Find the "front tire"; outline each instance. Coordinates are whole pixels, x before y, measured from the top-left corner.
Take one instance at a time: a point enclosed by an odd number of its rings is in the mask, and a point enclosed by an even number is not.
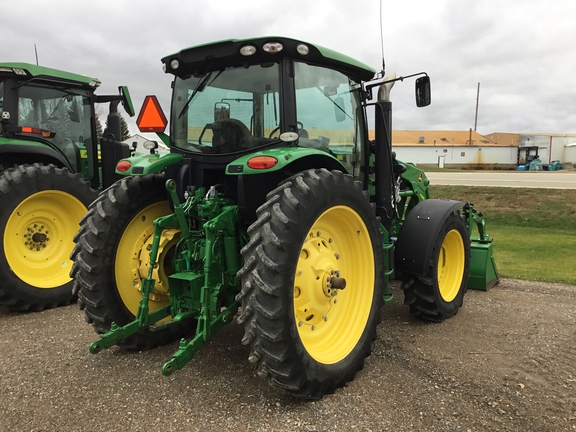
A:
[[[100,195],[98,199],[91,205],[87,214],[81,222],[81,227],[74,239],[76,245],[72,253],[74,264],[71,272],[79,298],[80,309],[84,309],[87,321],[92,324],[97,333],[109,332],[112,322],[121,327],[135,320],[142,295],[140,289],[142,279],[148,275],[149,256],[153,234],[153,220],[171,213],[164,184],[164,174],[147,176],[125,178],[115,183]],[[172,271],[171,260],[181,231],[175,227],[164,230],[160,243],[157,268],[154,272],[155,286],[148,305],[150,314],[169,303],[168,277]],[[142,350],[165,344],[189,334],[191,330],[189,319],[155,331],[144,329],[118,344],[129,349]]]
[[[18,166],[0,172],[0,242],[2,249],[0,256],[0,304],[7,305],[10,311],[37,311],[69,304],[73,301],[72,282],[69,274],[72,263],[69,256],[74,245],[72,239],[78,228],[78,223],[87,211],[87,207],[97,196],[97,192],[91,189],[89,183],[81,178],[80,174],[72,174],[65,168],[60,168],[50,165],[35,164]]]
[[[454,212],[447,217],[435,241],[427,274],[423,276],[409,274],[404,276],[402,287],[405,297],[404,303],[410,306],[410,313],[428,321],[441,322],[455,315],[463,304],[463,299],[467,289],[470,266],[470,241],[466,225],[458,213]]]
[[[251,345],[250,361],[258,364],[258,374],[267,378],[270,384],[304,398],[317,399],[354,379],[356,372],[362,368],[376,334],[382,303],[382,242],[374,207],[360,182],[354,182],[353,178],[340,172],[317,169],[302,172],[290,178],[268,194],[266,203],[257,210],[257,221],[247,230],[251,240],[242,250],[245,265],[238,274],[242,283],[242,290],[236,298],[242,303],[242,312],[237,321],[246,327],[242,343]]]

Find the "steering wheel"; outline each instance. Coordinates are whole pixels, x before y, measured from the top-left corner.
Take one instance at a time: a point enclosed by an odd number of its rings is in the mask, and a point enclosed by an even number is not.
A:
[[[269,138],[272,138],[275,133],[280,130],[280,126],[274,128],[269,135]],[[297,122],[297,130],[299,131],[304,129],[303,124],[302,122],[298,121]]]

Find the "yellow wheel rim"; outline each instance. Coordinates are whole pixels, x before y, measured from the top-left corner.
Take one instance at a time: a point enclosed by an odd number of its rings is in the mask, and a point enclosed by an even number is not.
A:
[[[74,246],[73,238],[79,228],[79,221],[86,214],[87,210],[83,203],[75,197],[65,192],[54,190],[48,190],[36,193],[23,200],[15,209],[9,217],[4,230],[4,239],[3,246],[8,264],[16,276],[25,283],[38,288],[56,288],[66,284],[71,280],[69,276],[71,265],[70,254]]]
[[[296,325],[301,340],[308,353],[317,361],[324,364],[333,364],[345,358],[356,346],[365,330],[373,303],[375,266],[371,239],[367,227],[356,211],[346,206],[335,206],[326,211],[315,221],[302,246],[296,269],[294,292],[294,306]],[[346,281],[346,287],[342,289],[334,289],[330,284],[338,279]]]
[[[140,211],[130,222],[124,231],[117,247],[115,262],[115,276],[117,288],[123,303],[132,314],[136,315],[142,297],[141,288],[141,280],[148,276],[149,258],[153,237],[153,220],[171,213],[167,200],[153,204]],[[174,252],[174,248],[180,237],[180,230],[175,228],[164,229],[160,244],[158,254],[158,264],[152,273],[155,281],[155,291],[150,295],[149,308],[150,314],[169,303],[168,277],[171,273],[171,259]]]
[[[449,302],[453,300],[457,295],[461,287],[465,264],[465,255],[463,238],[458,230],[453,229],[447,233],[444,239],[439,253],[437,273],[439,291],[441,296],[444,301]]]

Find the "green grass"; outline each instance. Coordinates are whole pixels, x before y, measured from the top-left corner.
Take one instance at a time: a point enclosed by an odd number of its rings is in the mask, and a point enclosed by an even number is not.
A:
[[[501,276],[549,282],[560,282],[576,285],[576,266],[574,257],[576,253],[576,190],[478,187],[430,186],[431,197],[456,199],[473,203],[478,210],[483,212],[486,221],[488,234],[494,238],[494,256]]]

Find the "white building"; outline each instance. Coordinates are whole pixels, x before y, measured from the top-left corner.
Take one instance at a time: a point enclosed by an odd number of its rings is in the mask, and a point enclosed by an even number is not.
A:
[[[473,168],[499,167],[504,168],[513,168],[517,165],[518,155],[518,140],[516,134],[498,134],[498,136],[506,135],[508,139],[503,138],[499,141],[493,140],[474,131],[410,131],[394,130],[392,136],[393,148],[399,160],[421,164],[445,166],[465,166]]]
[[[415,131],[393,130],[392,138],[393,148],[399,160],[419,164],[436,165],[448,167],[488,168],[515,169],[518,165],[523,165],[538,156],[544,166],[548,165],[555,161],[559,161],[563,164],[570,164],[576,162],[576,134],[559,134],[539,133],[527,134],[494,132],[485,136],[473,131]],[[370,137],[373,138],[373,130]]]

